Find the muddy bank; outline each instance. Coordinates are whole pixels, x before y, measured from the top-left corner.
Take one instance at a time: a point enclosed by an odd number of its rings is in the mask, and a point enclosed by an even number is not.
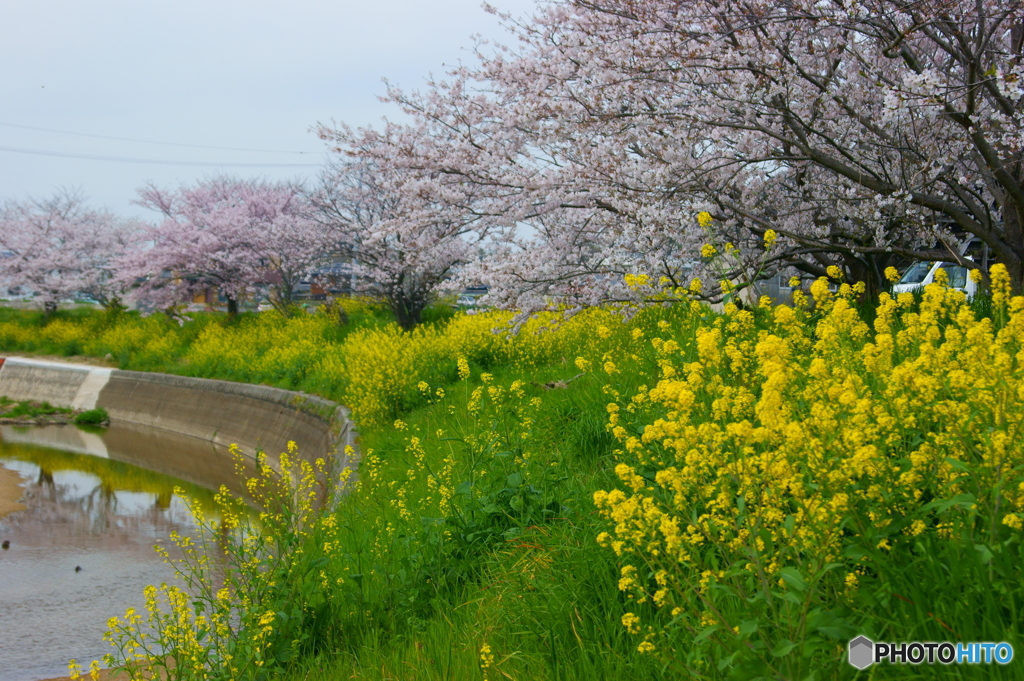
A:
[[[100,671],[99,677],[99,681],[110,681],[119,680],[123,681],[129,677],[124,673],[119,674],[113,671],[104,669]],[[42,681],[72,681],[70,676],[64,676],[41,680]],[[87,670],[78,678],[82,681],[91,679]]]
[[[21,486],[23,482],[23,478],[16,472],[0,466],[0,519],[13,512],[25,510],[26,506],[21,501],[24,494],[24,488]],[[0,537],[0,541],[7,539],[4,537]]]

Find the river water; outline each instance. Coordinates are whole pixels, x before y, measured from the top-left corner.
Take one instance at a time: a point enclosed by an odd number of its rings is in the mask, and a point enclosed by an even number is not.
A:
[[[156,544],[174,550],[169,533],[192,534],[196,529],[183,498],[172,491],[181,487],[184,496],[212,509],[212,491],[223,484],[237,491],[237,480],[230,454],[210,443],[161,430],[122,425],[88,431],[69,425],[24,428],[0,425],[0,466],[20,476],[20,489],[8,483],[6,502],[19,501],[24,508],[0,517],[0,542],[9,541],[9,548],[0,550],[0,681],[31,681],[65,675],[71,657],[87,668],[89,662],[114,651],[102,638],[110,616],[122,616],[129,606],[144,612],[142,590],[149,584],[174,583],[174,572],[153,549]],[[3,478],[14,479],[8,471]]]

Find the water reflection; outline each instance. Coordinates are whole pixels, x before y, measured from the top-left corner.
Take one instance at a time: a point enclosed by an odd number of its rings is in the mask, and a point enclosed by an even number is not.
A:
[[[173,580],[173,572],[153,550],[154,543],[173,548],[167,538],[172,531],[189,535],[196,529],[182,499],[172,493],[176,485],[208,507],[212,507],[212,488],[223,484],[238,489],[232,460],[226,452],[206,442],[166,432],[122,425],[103,432],[84,432],[70,425],[35,428],[0,427],[0,466],[17,473],[22,479],[20,495],[25,508],[0,518],[0,540],[11,542],[0,554],[0,681],[31,681],[65,674],[68,658],[90,661],[112,650],[102,639],[107,618],[141,605],[144,586]]]

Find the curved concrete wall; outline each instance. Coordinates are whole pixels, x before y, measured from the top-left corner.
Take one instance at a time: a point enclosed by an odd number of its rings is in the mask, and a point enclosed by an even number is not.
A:
[[[106,408],[113,422],[122,422],[158,428],[206,440],[225,446],[236,444],[251,458],[260,449],[272,457],[285,450],[289,441],[296,443],[303,458],[331,457],[340,463],[347,445],[354,445],[355,433],[346,408],[318,397],[264,386],[152,373],[125,371],[14,357],[0,358],[0,395],[18,401],[46,401],[54,405],[79,409]]]

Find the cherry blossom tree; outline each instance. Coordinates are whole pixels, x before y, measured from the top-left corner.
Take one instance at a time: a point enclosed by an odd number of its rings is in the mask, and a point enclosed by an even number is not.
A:
[[[434,199],[432,181],[411,169],[397,170],[381,152],[386,152],[400,135],[409,133],[400,126],[392,126],[383,133],[345,131],[335,137],[349,145],[346,149],[352,156],[333,163],[321,176],[321,182],[313,198],[323,222],[334,234],[335,251],[349,261],[356,290],[366,294],[384,297],[401,327],[409,330],[420,323],[422,313],[434,294],[447,285],[454,269],[470,260],[481,234],[475,227],[476,218],[451,194],[444,203]]]
[[[857,4],[816,0],[812,2],[675,3],[667,2],[575,3],[570,21],[547,27],[546,37],[572,36],[571,58],[588,66],[583,79],[590,79],[590,118],[609,125],[628,119],[634,154],[666,166],[671,191],[703,199],[716,218],[716,229],[727,239],[761,241],[768,229],[781,236],[775,259],[819,276],[831,264],[843,265],[850,278],[876,283],[893,254],[920,259],[959,259],[955,242],[971,235],[981,238],[1021,283],[1024,248],[1020,227],[1022,169],[1020,151],[1020,68],[1024,6],[1019,1],[971,2],[876,0]],[[622,38],[610,48],[612,35]]]
[[[295,298],[296,286],[323,258],[329,246],[327,230],[312,217],[302,187],[291,183],[273,183],[222,176],[170,191],[148,185],[140,190],[138,204],[162,213],[164,220],[145,234],[152,247],[124,259],[122,277],[126,280],[143,280],[134,293],[135,297],[145,298],[158,307],[167,307],[187,301],[210,288],[227,298],[228,314],[237,314],[239,299],[259,286],[268,286],[271,304],[287,315]]]
[[[895,259],[961,260],[958,244],[974,236],[1012,272],[1018,290],[1024,282],[1024,171],[1021,128],[1024,10],[1021,0],[928,0],[681,2],[673,0],[567,0],[545,4],[530,20],[507,20],[516,48],[478,47],[476,65],[459,67],[418,93],[390,89],[388,97],[413,119],[407,135],[383,135],[374,156],[430,179],[416,189],[426,202],[458,206],[484,218],[497,254],[471,272],[493,284],[491,301],[523,310],[658,298],[698,277],[705,295],[719,296],[718,280],[745,281],[790,268],[817,276],[838,271],[875,289]]]
[[[108,211],[88,208],[80,193],[63,189],[49,198],[7,202],[0,210],[0,281],[6,286],[25,286],[33,291],[48,313],[55,311],[59,301],[79,295],[89,296],[106,307],[117,305],[125,287],[115,276],[114,268],[117,258],[133,247],[142,228],[138,223],[118,218]]]

